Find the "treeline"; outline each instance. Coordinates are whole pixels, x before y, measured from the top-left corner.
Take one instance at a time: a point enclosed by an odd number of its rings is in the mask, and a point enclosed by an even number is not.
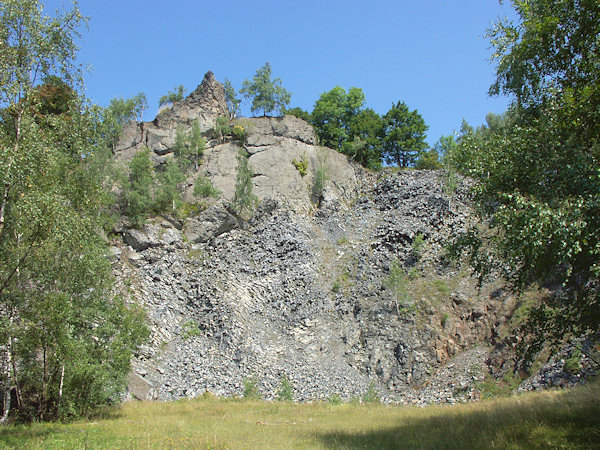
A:
[[[600,43],[600,3],[594,0],[571,1],[565,0],[547,1],[533,0],[528,2],[512,1],[520,23],[500,22],[487,32],[494,48],[497,79],[490,89],[491,94],[509,94],[513,99],[508,111],[501,116],[489,115],[486,125],[474,129],[464,124],[458,142],[448,141],[450,167],[476,180],[475,196],[482,218],[491,218],[489,231],[475,226],[456,241],[454,251],[466,253],[480,277],[501,271],[518,293],[531,286],[549,287],[553,293],[534,305],[522,305],[521,313],[529,319],[523,324],[523,340],[520,345],[524,353],[535,354],[547,341],[558,343],[584,334],[593,336],[600,331]]]
[[[76,7],[51,18],[43,15],[37,0],[7,0],[0,3],[0,401],[3,422],[10,416],[27,420],[44,420],[90,414],[101,406],[119,401],[126,385],[132,355],[148,333],[143,312],[115,290],[107,253],[106,230],[110,230],[110,211],[115,201],[108,171],[113,157],[111,148],[118,134],[117,119],[108,111],[90,104],[81,94],[81,67],[76,63],[77,49],[74,40],[85,21]]]
[[[335,149],[368,168],[373,169],[381,169],[383,162],[401,167],[414,167],[424,169],[436,169],[442,167],[436,147],[427,151],[428,146],[425,140],[428,127],[417,110],[412,110],[403,102],[397,101],[385,115],[381,116],[372,109],[365,107],[365,95],[361,88],[352,87],[347,91],[339,85],[322,94],[315,104],[312,112],[305,111],[300,108],[288,108],[292,95],[283,87],[280,78],[271,79],[272,70],[268,62],[258,70],[252,80],[245,80],[239,93],[251,101],[251,110],[253,114],[260,112],[265,116],[271,113],[291,114],[304,120],[313,125],[322,145]],[[241,102],[229,80],[225,80],[225,93],[231,119],[239,113]]]

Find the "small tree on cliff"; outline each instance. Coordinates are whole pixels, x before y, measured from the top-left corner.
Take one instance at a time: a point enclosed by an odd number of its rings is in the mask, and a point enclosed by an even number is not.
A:
[[[291,93],[282,87],[280,78],[271,79],[271,65],[267,62],[264,66],[258,69],[252,81],[245,80],[239,92],[246,98],[252,99],[251,111],[254,114],[262,110],[264,116],[273,112],[280,112],[289,104],[291,97]]]

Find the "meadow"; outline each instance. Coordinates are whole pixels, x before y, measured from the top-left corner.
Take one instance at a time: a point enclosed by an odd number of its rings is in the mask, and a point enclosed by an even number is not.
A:
[[[65,423],[43,423],[10,425],[0,428],[0,448],[75,448],[82,449],[105,448],[202,448],[206,449],[313,448],[502,448],[593,448],[600,444],[600,382],[595,382],[573,389],[529,393],[461,405],[416,407],[369,404],[319,402],[302,404],[287,402],[269,402],[257,400],[223,399],[207,396],[202,398],[169,402],[130,402],[104,412],[96,418]]]

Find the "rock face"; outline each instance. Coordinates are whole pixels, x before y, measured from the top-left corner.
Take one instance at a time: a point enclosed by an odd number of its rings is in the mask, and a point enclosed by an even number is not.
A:
[[[376,175],[350,163],[344,155],[318,145],[317,137],[308,123],[289,115],[282,118],[239,119],[236,124],[244,128],[247,137],[244,143],[228,138],[208,144],[199,172],[191,175],[184,199],[194,203],[193,180],[202,174],[222,193],[219,201],[205,201],[201,210],[181,223],[172,218],[154,218],[142,230],[126,230],[110,253],[121,286],[147,309],[153,338],[135,357],[130,392],[138,398],[167,399],[198,396],[207,390],[217,395],[240,396],[245,379],[254,377],[264,397],[273,398],[284,374],[292,381],[296,400],[323,399],[335,394],[347,399],[365,394],[371,384],[386,400],[412,403],[449,402],[471,398],[474,383],[479,382],[487,351],[476,346],[491,337],[506,311],[504,299],[492,285],[478,289],[466,271],[446,265],[442,253],[449,234],[463,229],[470,220],[469,183],[464,179],[453,193],[447,193],[444,173],[429,171],[385,171]],[[206,131],[226,110],[221,86],[209,72],[197,90],[154,121],[126,128],[116,158],[127,160],[144,144],[153,150],[157,163],[170,154],[177,124],[188,125],[197,117]],[[254,172],[253,188],[260,201],[250,221],[242,221],[227,207],[234,194],[237,166],[236,156],[242,147]],[[315,180],[323,175],[324,187],[315,196]]]
[[[214,127],[217,117],[228,116],[228,110],[222,85],[215,78],[213,72],[208,72],[199,86],[183,100],[174,104],[170,109],[165,109],[151,122],[132,122],[124,127],[121,138],[115,149],[117,159],[129,160],[143,147],[149,147],[155,154],[155,162],[160,163],[165,161],[161,156],[172,152],[175,144],[177,125],[183,126],[185,130],[190,128],[194,120],[198,120],[201,131],[205,132]]]

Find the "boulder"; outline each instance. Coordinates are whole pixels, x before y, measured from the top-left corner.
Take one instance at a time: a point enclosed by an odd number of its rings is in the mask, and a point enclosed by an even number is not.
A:
[[[212,238],[232,230],[237,227],[238,223],[236,218],[229,212],[224,202],[220,202],[205,210],[199,215],[188,220],[184,228],[184,233],[188,240],[194,243],[206,242]]]

